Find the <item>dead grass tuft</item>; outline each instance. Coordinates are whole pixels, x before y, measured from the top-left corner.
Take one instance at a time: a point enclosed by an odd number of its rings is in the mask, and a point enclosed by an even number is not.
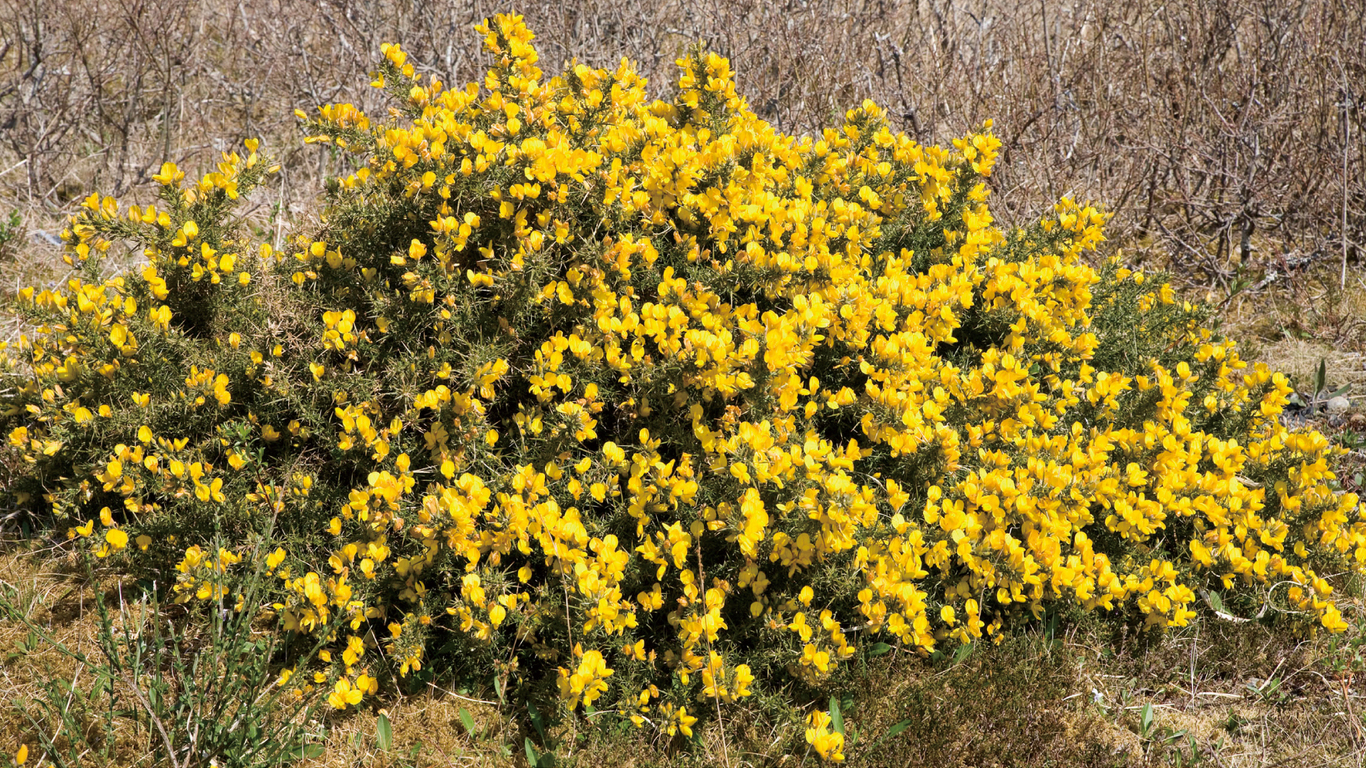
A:
[[[1197,626],[1163,636],[1133,633],[1100,617],[1088,616],[1050,632],[1028,628],[997,646],[982,645],[962,659],[933,662],[894,653],[851,668],[844,700],[849,766],[1093,766],[1111,768],[1181,764],[1245,768],[1357,765],[1366,755],[1366,657],[1366,608],[1359,596],[1345,610],[1356,621],[1346,636],[1298,635],[1293,627],[1204,619]],[[460,693],[435,683],[414,695],[396,695],[364,711],[314,724],[323,753],[299,763],[306,766],[525,766],[524,740],[541,741],[527,725],[479,692]],[[80,578],[59,551],[16,548],[0,553],[0,582],[33,619],[71,647],[94,653],[99,620],[92,608],[96,587],[118,595],[114,584],[93,585]],[[715,721],[700,729],[696,741],[655,739],[607,715],[561,722],[548,734],[559,766],[722,766],[721,733]],[[0,754],[35,741],[21,712],[46,676],[76,677],[80,690],[90,690],[70,659],[45,646],[29,648],[27,634],[12,621],[0,621],[0,690],[11,705],[0,710]],[[801,712],[766,711],[756,705],[726,712],[729,766],[796,766],[816,764],[803,748]],[[147,736],[121,720],[116,765],[146,764]],[[393,747],[381,750],[376,727],[382,711],[392,724]],[[1143,706],[1152,706],[1153,722],[1145,737],[1142,726]]]

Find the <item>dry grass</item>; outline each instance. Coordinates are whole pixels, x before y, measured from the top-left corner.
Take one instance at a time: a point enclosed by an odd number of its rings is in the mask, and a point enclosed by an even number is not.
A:
[[[76,576],[66,558],[57,550],[37,550],[22,545],[0,553],[0,585],[33,622],[44,628],[52,639],[76,651],[97,655],[95,642],[99,629],[99,620],[94,608],[95,587]],[[23,738],[30,726],[26,713],[37,715],[38,710],[30,703],[43,697],[42,684],[47,679],[77,680],[83,690],[89,691],[88,670],[47,642],[34,643],[35,637],[19,622],[0,619],[0,679],[3,683],[4,701],[12,703],[0,710],[0,753],[14,753],[20,741],[32,742],[33,738]],[[45,721],[50,733],[57,733],[57,722]],[[129,729],[123,723],[120,732],[126,734]],[[94,738],[93,727],[87,733]]]
[[[1360,688],[1366,610],[1358,597],[1344,607],[1355,626],[1345,637],[1301,636],[1285,628],[1214,620],[1160,637],[1129,632],[1120,625],[1081,615],[1062,620],[1052,634],[1035,624],[994,647],[981,647],[960,661],[927,662],[910,655],[892,655],[853,666],[845,679],[849,766],[1092,766],[1110,768],[1179,765],[1255,768],[1359,765],[1366,756],[1366,695]],[[524,739],[536,736],[524,717],[498,705],[491,691],[455,692],[440,683],[410,695],[393,694],[363,711],[313,725],[324,737],[322,754],[299,763],[306,766],[525,766]],[[559,766],[815,766],[814,756],[805,753],[798,711],[758,702],[725,713],[729,764],[722,757],[720,727],[711,722],[693,743],[650,736],[605,716],[560,723],[549,732]],[[67,644],[93,652],[99,623],[92,608],[96,587],[77,576],[60,551],[19,549],[0,555],[0,582],[16,591],[31,617]],[[76,675],[75,664],[46,646],[27,651],[25,633],[14,622],[0,621],[0,688],[7,705],[0,707],[0,755],[33,740],[20,710],[45,675]],[[116,766],[144,765],[149,736],[122,719],[117,721]],[[393,748],[382,751],[376,733],[381,711],[393,723]],[[1154,719],[1145,739],[1141,722],[1143,706],[1151,705]],[[89,691],[90,680],[77,677],[80,689]],[[883,738],[900,722],[898,734]]]

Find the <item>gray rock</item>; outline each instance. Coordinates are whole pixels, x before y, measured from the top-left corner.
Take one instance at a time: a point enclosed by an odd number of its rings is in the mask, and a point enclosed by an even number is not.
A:
[[[64,244],[60,237],[52,233],[42,230],[34,230],[30,232],[30,237],[35,243],[52,245],[61,248]]]
[[[1342,396],[1338,396],[1330,399],[1327,404],[1327,411],[1330,413],[1344,413],[1351,409],[1352,405],[1351,401],[1346,397]]]

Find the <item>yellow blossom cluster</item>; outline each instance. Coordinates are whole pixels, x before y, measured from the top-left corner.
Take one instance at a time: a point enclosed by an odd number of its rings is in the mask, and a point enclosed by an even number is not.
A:
[[[988,179],[1001,146],[989,125],[945,148],[923,146],[888,127],[881,109],[867,101],[817,136],[789,137],[756,117],[737,93],[727,60],[701,51],[683,57],[674,97],[652,102],[629,62],[609,72],[577,64],[547,80],[519,17],[499,16],[478,27],[494,65],[481,82],[457,90],[419,77],[399,45],[387,45],[376,81],[399,105],[382,119],[341,104],[302,117],[313,141],[338,147],[355,168],[331,184],[324,221],[275,250],[232,229],[227,211],[267,177],[253,143],[195,184],[170,164],[159,173],[163,207],[130,208],[93,196],[66,234],[76,275],[57,289],[20,294],[38,332],[3,353],[16,385],[3,390],[3,426],[26,474],[5,493],[72,521],[73,537],[88,538],[103,507],[104,549],[174,566],[181,598],[220,599],[232,592],[233,544],[213,553],[205,520],[239,531],[289,530],[293,543],[255,564],[278,579],[273,613],[284,631],[321,635],[335,645],[311,676],[338,709],[357,705],[381,683],[371,658],[383,653],[404,676],[433,662],[435,629],[448,637],[446,663],[483,659],[530,681],[552,681],[565,708],[612,708],[633,722],[688,736],[699,714],[787,676],[817,687],[875,637],[917,654],[993,636],[1057,603],[1136,613],[1155,628],[1188,624],[1207,590],[1225,590],[1229,606],[1272,604],[1335,631],[1344,627],[1327,574],[1366,568],[1366,529],[1355,496],[1338,490],[1326,437],[1280,425],[1289,385],[1202,326],[1203,311],[1113,262],[1091,263],[1106,215],[1065,198],[1037,226],[1004,232],[987,209]],[[138,242],[148,264],[107,278],[97,268],[114,241]],[[844,738],[816,711],[806,737],[823,759],[841,760]],[[133,552],[123,529],[150,537]]]
[[[816,709],[807,717],[806,739],[822,760],[832,762],[840,762],[844,760],[843,748],[844,744],[844,738],[842,733],[832,730],[831,726],[832,720],[830,714]]]

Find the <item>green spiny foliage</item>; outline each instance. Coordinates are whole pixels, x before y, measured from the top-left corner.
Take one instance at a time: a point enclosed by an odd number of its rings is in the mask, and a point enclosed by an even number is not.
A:
[[[1103,213],[1065,199],[1037,225],[1009,233],[995,227],[985,200],[998,145],[989,125],[943,150],[892,132],[870,102],[818,137],[788,137],[755,117],[736,92],[727,61],[699,51],[683,58],[673,99],[651,103],[629,64],[611,72],[578,65],[546,81],[521,21],[500,16],[479,27],[497,63],[480,84],[457,90],[417,79],[401,48],[388,45],[377,81],[397,106],[377,121],[351,105],[327,105],[303,125],[355,168],[329,185],[320,224],[279,250],[251,240],[234,211],[274,170],[252,143],[194,184],[171,164],[162,169],[159,207],[121,209],[115,200],[93,196],[66,233],[74,274],[59,289],[22,291],[20,309],[36,331],[5,352],[1,425],[8,437],[6,498],[69,525],[71,538],[120,567],[174,576],[176,600],[229,600],[244,569],[276,576],[269,614],[282,632],[318,635],[333,646],[312,669],[338,710],[359,704],[388,678],[421,675],[436,660],[467,670],[497,669],[496,684],[523,699],[605,708],[670,735],[690,735],[695,718],[754,694],[816,696],[863,642],[926,654],[989,637],[1054,605],[1123,612],[1157,628],[1189,623],[1207,589],[1245,607],[1271,603],[1339,631],[1344,624],[1323,574],[1361,569],[1366,537],[1354,495],[1337,492],[1323,435],[1285,430],[1277,418],[1290,390],[1281,375],[1246,365],[1171,288],[1109,262],[1096,270],[1081,258],[1102,240]],[[844,735],[818,710],[806,738],[824,758],[841,755]],[[282,546],[241,566],[242,544],[269,533]],[[128,273],[108,268],[123,243],[148,260]]]

